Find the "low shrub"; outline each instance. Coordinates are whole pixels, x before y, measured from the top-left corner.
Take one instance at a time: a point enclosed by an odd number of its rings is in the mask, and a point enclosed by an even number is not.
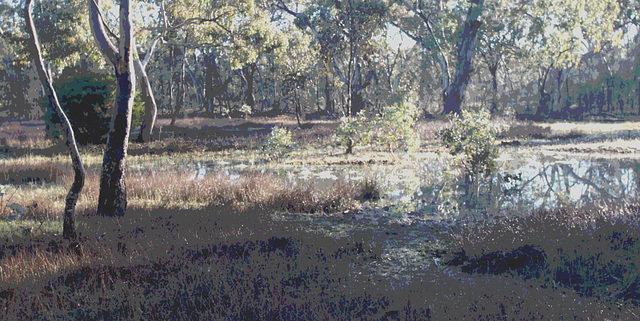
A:
[[[265,139],[263,146],[263,149],[266,153],[268,158],[272,160],[280,159],[285,157],[293,151],[298,145],[293,141],[293,136],[290,130],[286,128],[278,126],[275,126],[267,136]]]
[[[460,199],[460,204],[464,204],[467,211],[483,207],[481,196],[487,178],[495,171],[499,154],[499,148],[496,142],[496,137],[498,133],[498,128],[492,124],[490,114],[485,111],[463,111],[461,116],[454,114],[449,118],[450,126],[441,130],[438,134],[442,142],[454,158],[453,167],[449,169],[447,175],[456,176],[460,175],[461,179],[453,186],[447,184],[443,187],[448,190],[460,189],[461,193],[450,199]],[[460,174],[450,173],[455,169],[461,169]],[[449,179],[447,183],[457,181],[454,179]]]
[[[346,148],[345,154],[353,154],[353,148],[357,145],[367,145],[372,144],[392,152],[401,151],[414,152],[420,147],[420,138],[416,130],[416,122],[419,111],[415,105],[408,103],[404,103],[391,106],[383,107],[381,114],[377,117],[369,117],[362,111],[354,117],[346,116],[341,118],[339,127],[335,134],[339,142]]]
[[[368,144],[371,138],[370,133],[372,129],[371,122],[366,116],[362,110],[355,117],[345,116],[339,119],[339,126],[335,134],[339,142],[345,149],[345,154],[353,154],[354,147],[357,145],[364,145]]]

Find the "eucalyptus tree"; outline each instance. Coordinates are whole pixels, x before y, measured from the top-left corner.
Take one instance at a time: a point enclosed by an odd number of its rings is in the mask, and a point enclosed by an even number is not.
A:
[[[279,65],[284,69],[284,83],[286,91],[292,94],[298,126],[302,127],[300,116],[302,110],[301,103],[301,92],[307,84],[318,58],[318,48],[313,44],[310,36],[303,33],[293,25],[284,30],[286,44],[285,49],[279,57]]]
[[[373,83],[376,77],[376,70],[371,67],[371,55],[375,48],[375,41],[383,36],[388,8],[384,1],[345,0],[341,1],[332,1],[326,0],[305,2],[300,12],[296,11],[287,1],[280,0],[275,2],[277,8],[293,16],[298,27],[311,33],[319,45],[321,55],[325,57],[329,67],[337,79],[337,87],[343,87],[346,92],[345,113],[354,115],[364,108],[365,104],[364,93],[366,88]]]
[[[478,40],[478,52],[490,75],[491,79],[491,101],[490,114],[495,115],[498,111],[498,98],[499,94],[498,85],[498,70],[503,66],[508,66],[510,60],[522,55],[518,47],[518,43],[523,36],[524,26],[519,22],[522,18],[520,15],[523,4],[519,2],[505,1],[500,1],[490,1],[485,3],[487,12],[491,13],[485,16]]]
[[[32,11],[34,24],[39,31],[41,50],[47,69],[51,69],[54,78],[64,68],[78,64],[82,60],[91,59],[97,56],[97,50],[93,49],[87,39],[90,32],[85,14],[87,9],[80,0],[62,0],[58,1],[39,1],[34,3]],[[28,105],[34,97],[29,96],[26,89],[30,86],[31,80],[28,74],[31,70],[30,57],[30,38],[25,28],[25,18],[22,13],[24,9],[24,1],[0,1],[0,46],[3,52],[0,68],[0,75],[7,80],[8,89],[4,98],[24,110],[23,106]]]
[[[66,140],[66,145],[69,150],[74,172],[74,180],[67,195],[63,223],[63,237],[68,238],[76,238],[75,217],[75,211],[78,198],[83,188],[86,174],[77,146],[73,129],[70,122],[60,104],[55,90],[52,83],[51,73],[48,73],[42,56],[40,42],[33,18],[33,0],[27,0],[25,11],[26,31],[31,35],[30,47],[30,51],[40,80],[50,102],[50,105],[61,120]]]
[[[139,30],[136,34],[134,41],[134,52],[135,68],[138,75],[139,86],[141,90],[141,97],[144,101],[145,107],[145,112],[140,127],[139,135],[136,140],[139,142],[146,142],[151,140],[157,114],[157,104],[149,78],[146,71],[147,66],[162,35],[156,25],[149,27],[145,25],[159,23],[157,19],[149,19],[149,15],[155,8],[143,5],[146,3],[140,2],[137,7],[138,11],[136,16],[139,17],[133,24],[138,25]],[[105,6],[99,5],[93,1],[89,1],[89,6],[91,21],[97,21],[99,20],[109,39],[117,40],[119,36],[113,31],[109,24],[112,20],[108,19],[106,11],[103,7],[111,8],[115,5],[110,0]],[[142,47],[136,43],[147,42],[147,48],[144,52],[144,58],[141,59],[137,49]]]
[[[617,28],[628,32],[634,29],[637,30],[640,25],[640,1],[634,0],[617,0],[621,9],[619,15],[617,22]],[[629,53],[634,57],[632,70],[633,78],[636,83],[636,91],[638,106],[638,113],[640,116],[640,51],[638,47],[639,44],[637,34],[633,42],[636,47],[634,53]]]
[[[566,93],[563,93],[562,86],[574,69],[587,54],[599,52],[602,47],[608,44],[617,44],[622,33],[614,30],[615,24],[620,12],[620,8],[615,0],[564,1],[560,2],[549,0],[538,0],[528,1],[522,0],[524,4],[521,11],[525,34],[521,45],[529,54],[531,64],[537,66],[542,69],[539,85],[540,102],[536,113],[539,118],[547,118],[552,110],[560,108],[566,98]],[[552,94],[547,92],[549,75],[552,82]]]
[[[460,5],[450,5],[440,0],[432,0],[412,2],[404,0],[392,0],[390,23],[398,28],[417,43],[430,59],[437,64],[440,76],[441,102],[443,106],[451,86],[452,72],[452,66],[451,61],[455,59],[454,51],[456,36],[455,32],[459,25],[464,13]],[[425,72],[425,76],[432,76]]]
[[[164,43],[174,48],[173,54],[179,56],[179,74],[182,75],[183,65],[185,70],[185,76],[180,76],[178,82],[184,84],[184,77],[189,76],[201,101],[206,103],[208,109],[212,112],[214,99],[225,96],[230,79],[224,79],[219,65],[228,65],[231,72],[242,77],[245,83],[245,103],[252,105],[255,68],[254,64],[263,48],[272,46],[275,41],[267,12],[264,8],[252,1],[227,0],[217,1],[196,1],[188,2],[175,0],[164,3],[161,14],[167,32],[163,37]],[[205,68],[203,77],[198,75],[198,70],[194,71],[189,66],[189,60],[192,55],[194,60],[203,59]],[[181,100],[184,96],[183,85],[181,85],[175,110],[181,108]],[[219,61],[225,59],[224,64]]]
[[[445,3],[444,1],[420,1],[413,3],[406,0],[395,0],[392,23],[417,42],[430,55],[433,60],[438,62],[441,78],[442,102],[442,114],[460,113],[462,101],[473,70],[474,57],[477,45],[476,43],[483,25],[483,13],[485,9],[485,0],[462,0]]]
[[[17,48],[11,43],[9,39],[0,36],[0,69],[0,112],[5,112],[9,115],[15,117],[26,114],[26,109],[22,107],[26,105],[26,94],[23,89],[27,87],[29,79],[25,73],[25,68],[18,57]]]
[[[470,4],[466,18],[458,35],[457,56],[455,75],[448,89],[445,93],[443,113],[448,114],[454,113],[459,114],[461,111],[461,106],[465,91],[468,84],[473,70],[472,63],[476,47],[476,41],[482,22],[480,21],[484,8],[484,0],[469,0]]]
[[[95,40],[107,62],[114,67],[117,83],[117,87],[112,116],[111,127],[103,160],[97,214],[101,216],[120,217],[124,215],[127,207],[126,186],[124,176],[125,166],[130,132],[131,118],[135,89],[134,45],[131,15],[131,0],[121,0],[119,8],[119,31],[120,35],[117,48],[106,33],[104,22],[100,17],[97,10],[100,6],[100,0],[88,0],[91,11],[90,20]]]

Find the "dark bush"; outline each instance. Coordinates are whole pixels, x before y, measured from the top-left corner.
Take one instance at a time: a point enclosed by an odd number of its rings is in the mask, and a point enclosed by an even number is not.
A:
[[[111,112],[114,101],[116,86],[115,78],[110,75],[83,71],[83,72],[65,70],[61,76],[53,82],[61,105],[65,111],[73,127],[77,142],[82,145],[105,143],[110,126]],[[45,99],[42,104],[46,111],[45,117],[47,137],[57,138],[61,135],[58,116],[48,106],[49,102]],[[133,109],[132,128],[140,124],[144,111],[144,103],[136,99]]]

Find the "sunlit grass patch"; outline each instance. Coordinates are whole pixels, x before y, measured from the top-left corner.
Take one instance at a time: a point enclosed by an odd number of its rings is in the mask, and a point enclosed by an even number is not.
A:
[[[549,138],[552,132],[550,126],[545,124],[540,124],[528,122],[513,121],[500,124],[501,130],[498,137],[502,139],[538,139]]]
[[[236,208],[258,208],[265,211],[282,210],[304,212],[327,212],[340,211],[354,206],[355,188],[348,183],[338,183],[330,188],[323,188],[312,183],[288,183],[284,180],[275,176],[262,174],[242,176],[235,178],[223,175],[205,175],[202,179],[198,179],[185,172],[167,172],[163,173],[149,173],[132,176],[128,182],[130,204],[134,207],[150,209],[159,208],[169,209],[174,208],[195,209],[213,206],[232,206]]]
[[[53,158],[38,156],[27,156],[14,159],[6,159],[0,160],[0,184],[14,184],[33,183],[56,182],[61,176],[70,171],[70,167],[68,163],[60,160],[59,158]]]
[[[28,220],[19,219],[21,220],[7,221],[0,221],[0,238],[11,238],[24,239],[33,236],[44,234],[59,233],[62,229],[62,221],[52,220],[43,220],[39,221],[26,219]]]

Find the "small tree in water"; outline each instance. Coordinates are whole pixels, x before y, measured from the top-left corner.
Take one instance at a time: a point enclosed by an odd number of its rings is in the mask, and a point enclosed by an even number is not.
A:
[[[456,157],[456,165],[463,169],[463,181],[460,186],[466,194],[464,199],[467,209],[473,209],[477,208],[480,192],[480,185],[484,179],[492,174],[496,168],[499,151],[496,142],[496,137],[498,133],[498,128],[491,123],[490,114],[485,111],[471,112],[473,111],[463,111],[461,116],[454,114],[449,116],[450,126],[440,131],[439,135],[443,143],[449,150],[450,154]]]

